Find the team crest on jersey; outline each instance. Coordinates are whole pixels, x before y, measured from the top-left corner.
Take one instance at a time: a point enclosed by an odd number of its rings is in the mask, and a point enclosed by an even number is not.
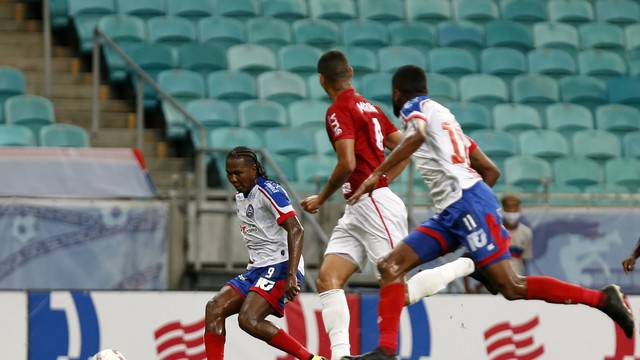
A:
[[[249,218],[253,219],[254,217],[254,208],[252,204],[249,204],[246,211],[246,216]]]

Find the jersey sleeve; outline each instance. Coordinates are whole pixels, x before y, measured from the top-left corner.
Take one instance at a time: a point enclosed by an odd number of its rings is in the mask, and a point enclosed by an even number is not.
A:
[[[347,139],[354,139],[355,133],[352,119],[350,114],[335,107],[331,107],[327,112],[326,117],[327,130],[329,137],[334,144],[337,140]]]
[[[292,205],[288,195],[282,186],[272,181],[267,181],[258,185],[263,198],[265,208],[271,212],[279,225],[289,218],[297,215]]]

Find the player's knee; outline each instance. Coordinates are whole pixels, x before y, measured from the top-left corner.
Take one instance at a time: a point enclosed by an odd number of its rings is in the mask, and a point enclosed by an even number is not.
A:
[[[336,289],[340,289],[343,287],[343,283],[342,285],[339,280],[330,277],[322,274],[320,274],[320,275],[316,280],[316,288],[318,293],[322,293],[331,290]]]
[[[259,321],[258,320],[254,315],[247,312],[241,312],[238,317],[238,323],[240,328],[244,331],[250,334],[254,333]]]
[[[223,311],[223,307],[215,297],[207,302],[205,310],[205,322],[208,323],[218,320],[225,317]]]

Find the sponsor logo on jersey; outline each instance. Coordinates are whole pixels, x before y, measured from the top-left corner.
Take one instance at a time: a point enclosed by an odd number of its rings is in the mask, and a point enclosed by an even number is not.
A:
[[[378,113],[378,111],[371,103],[367,102],[358,102],[356,105],[361,112],[363,113],[365,112]]]
[[[333,130],[334,134],[334,136],[339,136],[343,131],[340,127],[339,121],[338,121],[336,113],[332,113],[329,118],[329,123]]]
[[[246,236],[246,235],[257,232],[258,230],[259,229],[255,226],[250,224],[242,223],[244,224],[240,224],[240,230],[242,234]]]

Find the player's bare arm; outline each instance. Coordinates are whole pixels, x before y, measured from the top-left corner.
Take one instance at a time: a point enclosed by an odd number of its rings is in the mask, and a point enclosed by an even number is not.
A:
[[[304,230],[297,216],[293,216],[286,219],[281,225],[286,230],[287,234],[289,259],[286,289],[285,292],[288,300],[293,300],[301,291],[297,278],[298,265],[301,257],[303,248]]]
[[[470,159],[471,167],[480,174],[484,182],[491,187],[493,187],[501,175],[500,171],[496,165],[489,159],[479,147],[478,147],[470,153]]]
[[[356,166],[355,148],[355,143],[353,139],[343,139],[335,142],[335,148],[338,161],[330,177],[319,194],[310,196],[304,199],[301,204],[304,210],[310,213],[317,213],[320,208],[328,198],[336,192],[349,178]]]
[[[403,134],[399,131],[395,131],[387,136],[385,140],[384,144],[387,149],[393,150],[399,145],[403,138]],[[409,163],[411,159],[407,159],[393,167],[392,169],[387,172],[387,179],[389,183],[390,183],[400,175],[404,170]]]
[[[633,271],[635,266],[636,260],[640,255],[640,237],[631,255],[626,259],[622,262],[623,268],[625,272],[629,272]]]

